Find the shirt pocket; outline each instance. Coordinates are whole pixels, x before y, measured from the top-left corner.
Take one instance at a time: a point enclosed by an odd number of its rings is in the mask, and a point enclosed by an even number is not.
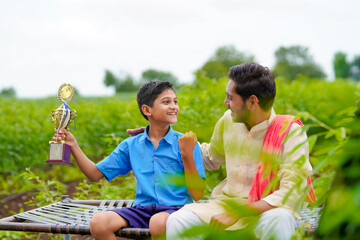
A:
[[[172,174],[181,175],[183,172],[184,174],[184,168],[181,157],[180,152],[177,159],[173,158],[167,160],[165,164],[165,168],[168,174]]]
[[[166,165],[165,166],[166,171],[164,175],[164,179],[162,180],[166,180],[166,183],[171,186],[177,188],[173,188],[173,190],[176,189],[178,189],[178,187],[182,187],[185,186],[185,181],[184,168],[182,163],[181,158],[176,160],[175,159],[171,159],[171,161],[167,161]]]
[[[137,161],[136,166],[133,166],[133,170],[135,175],[140,174],[140,175],[143,174],[147,175],[148,174],[154,174],[154,164],[152,160],[153,159],[141,159],[143,160],[138,162]]]
[[[154,173],[154,165],[151,163],[147,164],[141,164],[141,165],[137,167],[137,171],[140,173]]]

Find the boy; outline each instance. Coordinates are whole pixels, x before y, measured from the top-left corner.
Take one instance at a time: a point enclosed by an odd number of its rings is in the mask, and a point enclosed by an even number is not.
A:
[[[57,141],[64,139],[71,147],[73,155],[78,166],[90,181],[96,181],[104,177],[109,181],[117,176],[126,174],[132,169],[137,180],[135,201],[132,207],[97,213],[92,217],[90,224],[91,233],[97,239],[116,239],[114,232],[124,227],[150,228],[150,233],[154,237],[164,233],[168,216],[184,205],[202,197],[204,186],[202,180],[205,176],[204,167],[202,161],[201,151],[194,134],[189,133],[181,137],[180,133],[174,131],[169,125],[176,123],[179,110],[175,91],[169,82],[152,81],[143,85],[137,94],[137,103],[142,114],[149,122],[144,133],[126,139],[107,157],[96,165],[84,155],[73,135],[66,130],[56,133],[53,140]],[[169,175],[181,176],[184,172],[186,186],[178,186],[166,182]],[[186,158],[181,158],[180,148],[182,152],[187,151]]]

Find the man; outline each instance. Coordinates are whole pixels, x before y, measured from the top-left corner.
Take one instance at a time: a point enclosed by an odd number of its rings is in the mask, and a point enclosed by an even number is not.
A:
[[[287,124],[281,121],[277,124],[270,125],[277,117],[272,107],[276,92],[274,77],[270,70],[256,63],[245,63],[231,68],[229,72],[229,80],[226,90],[226,98],[224,104],[230,108],[217,123],[212,136],[210,144],[204,143],[201,146],[204,164],[207,170],[218,168],[225,160],[227,177],[212,191],[212,199],[205,203],[195,203],[186,205],[181,209],[170,216],[167,221],[167,239],[177,238],[182,231],[195,225],[208,224],[214,229],[222,229],[233,230],[243,228],[242,218],[247,216],[235,216],[227,212],[223,207],[224,201],[231,199],[248,206],[261,215],[255,230],[255,236],[264,239],[290,239],[298,223],[295,218],[299,217],[296,212],[308,183],[306,179],[310,174],[312,170],[309,160],[307,137],[305,132],[301,131],[300,122],[293,121],[291,117],[286,119]],[[276,189],[272,189],[268,195],[264,197],[264,190],[270,182],[264,184],[263,179],[270,179],[278,178],[279,182]],[[280,160],[265,162],[266,152],[274,153],[276,149]],[[267,144],[273,144],[273,140],[281,143],[274,147],[266,148]],[[271,135],[268,131],[270,126],[275,130],[276,134]],[[270,174],[264,173],[270,168]],[[282,141],[286,134],[288,139]],[[279,135],[283,137],[279,142]]]

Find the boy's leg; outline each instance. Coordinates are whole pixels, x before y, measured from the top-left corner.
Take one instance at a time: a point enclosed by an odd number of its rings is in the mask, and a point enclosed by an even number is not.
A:
[[[121,228],[129,226],[126,220],[118,214],[116,212],[110,211],[106,211],[104,212],[100,212],[93,215],[90,222],[90,230],[93,237],[97,240],[107,239],[110,240],[116,240],[116,237],[115,232]]]
[[[149,223],[149,227],[152,238],[162,237],[160,236],[165,233],[166,227],[166,222],[168,218],[170,215],[170,213],[166,212],[161,212],[153,215],[150,219]]]
[[[254,232],[256,236],[262,240],[274,239],[277,240],[290,240],[293,232],[295,231],[295,229],[300,224],[296,220],[291,212],[286,209],[282,208],[276,208],[265,212],[261,215],[255,228]]]

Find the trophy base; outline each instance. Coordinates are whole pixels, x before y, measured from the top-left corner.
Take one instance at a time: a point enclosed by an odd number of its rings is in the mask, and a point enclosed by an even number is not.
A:
[[[70,161],[71,152],[71,148],[68,144],[62,143],[50,143],[49,152],[49,159],[45,161],[49,164],[60,165],[73,165]]]

